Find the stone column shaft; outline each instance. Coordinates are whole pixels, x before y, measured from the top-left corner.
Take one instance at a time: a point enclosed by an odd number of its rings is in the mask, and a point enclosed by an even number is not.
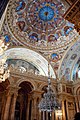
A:
[[[75,97],[75,101],[76,107],[77,112],[79,112],[79,109],[77,97]]]
[[[45,112],[43,110],[43,120],[45,120]]]
[[[41,112],[39,108],[38,109],[38,116],[39,120],[41,120]],[[39,102],[37,106],[38,106],[41,100],[41,93],[39,97],[38,95],[39,101]]]
[[[65,109],[64,105],[64,101],[62,101],[62,114],[63,120],[66,120]]]
[[[48,112],[46,112],[46,120],[48,120]]]
[[[8,120],[9,112],[10,104],[11,100],[11,96],[10,93],[7,97],[5,108],[4,113],[3,120]]]
[[[55,120],[58,120],[58,116],[55,111]]]
[[[10,120],[14,120],[15,111],[15,107],[16,103],[17,95],[14,95],[13,97],[11,109],[11,116]]]
[[[37,118],[36,114],[37,112],[37,99],[35,97],[32,101],[32,119],[30,120],[36,120]]]
[[[54,120],[54,112],[52,110],[52,120]]]
[[[5,106],[5,102],[6,98],[5,100],[5,95],[4,93],[2,97],[2,101],[1,112],[1,120],[3,120],[4,110]]]
[[[68,101],[66,99],[66,103],[67,115],[68,120],[69,120],[69,114],[68,105]]]
[[[28,98],[27,110],[27,113],[26,120],[29,120],[29,115],[30,103],[30,98]]]
[[[41,91],[34,91],[36,90],[32,91],[31,95],[32,101],[32,107],[31,120],[41,120],[41,113],[39,111],[38,105],[41,99],[41,96],[43,92]]]
[[[41,111],[39,111],[39,120],[41,120]]]

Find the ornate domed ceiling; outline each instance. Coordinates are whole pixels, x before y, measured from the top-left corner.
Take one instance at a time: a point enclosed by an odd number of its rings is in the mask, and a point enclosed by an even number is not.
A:
[[[77,60],[75,63],[73,59],[76,53],[78,57],[79,55],[76,51],[78,50],[79,52],[80,43],[78,47],[76,41],[79,34],[77,32],[74,28],[74,25],[67,21],[63,18],[64,13],[66,12],[69,7],[68,3],[64,0],[9,0],[9,2],[4,23],[2,27],[1,35],[0,36],[4,36],[5,43],[6,42],[10,42],[10,44],[9,48],[13,48],[14,47],[14,49],[11,49],[6,52],[8,55],[7,54],[8,59],[15,59],[24,60],[30,63],[32,63],[39,71],[41,76],[42,75],[47,76],[47,66],[49,60],[52,66],[51,69],[51,76],[54,78],[56,78],[57,73],[60,80],[64,75],[67,80],[73,79],[74,75],[74,71],[73,73],[71,69],[75,69],[75,66],[74,63],[77,64],[79,60],[77,56],[76,58]],[[71,50],[70,48],[67,54],[65,56],[65,52],[68,48],[68,47],[72,46],[73,43],[75,47],[74,48],[76,49]],[[23,47],[23,49],[25,45],[25,51],[20,48]],[[38,55],[36,54],[35,56],[35,51],[39,53]],[[70,70],[70,74],[66,74],[68,70],[69,72]],[[73,75],[72,77],[70,76],[71,72]],[[17,50],[15,47],[18,47]],[[67,55],[68,54],[69,57],[67,57]],[[78,67],[80,66],[76,67],[76,68],[76,70]],[[70,56],[73,55],[72,57]]]
[[[74,29],[74,25],[63,19],[63,17],[62,17],[66,10],[64,4],[58,0],[32,0],[27,1],[25,0],[10,0],[7,12],[7,19],[8,27],[11,33],[12,33],[16,40],[17,40],[23,44],[29,46],[27,47],[35,48],[39,50],[40,49],[50,50],[53,49],[57,49],[70,43],[73,41],[75,36],[76,36],[76,32]]]

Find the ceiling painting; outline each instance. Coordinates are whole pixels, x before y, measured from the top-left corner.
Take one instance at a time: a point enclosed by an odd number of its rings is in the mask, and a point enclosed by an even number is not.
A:
[[[65,46],[72,42],[76,36],[76,32],[74,29],[74,25],[63,19],[63,14],[64,14],[66,10],[65,9],[65,5],[61,2],[57,0],[56,1],[52,0],[44,1],[46,0],[39,1],[41,0],[28,0],[30,1],[22,0],[15,0],[17,1],[10,0],[6,18],[7,18],[8,27],[11,33],[12,33],[16,40],[17,40],[22,44],[27,46],[31,48],[35,48],[38,50],[51,50],[60,48]]]

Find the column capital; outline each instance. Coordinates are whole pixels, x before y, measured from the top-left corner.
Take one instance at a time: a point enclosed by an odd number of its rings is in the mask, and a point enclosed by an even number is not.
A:
[[[38,98],[39,97],[40,98],[43,93],[43,91],[40,91],[34,90],[29,94],[32,94],[32,98]]]
[[[9,95],[13,95],[14,93],[15,97],[18,93],[18,89],[19,91],[20,87],[12,86],[8,86],[6,90],[6,94]]]

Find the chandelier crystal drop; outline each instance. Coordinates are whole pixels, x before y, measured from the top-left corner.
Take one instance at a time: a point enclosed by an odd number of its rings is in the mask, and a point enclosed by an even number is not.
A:
[[[61,109],[61,104],[58,102],[56,95],[54,94],[53,90],[51,88],[50,72],[48,71],[48,75],[49,75],[49,77],[48,77],[48,87],[47,87],[47,92],[43,94],[43,98],[41,100],[39,104],[39,106],[38,106],[40,110],[40,111],[46,111],[51,113],[52,111],[59,110]],[[49,65],[48,65],[49,66]],[[48,70],[49,70],[49,69]]]
[[[4,55],[4,51],[7,50],[7,49],[9,45],[10,44],[5,42],[5,38],[4,37],[0,37],[0,82],[4,81],[10,76],[10,72],[8,68],[8,64],[6,63],[7,57]]]

